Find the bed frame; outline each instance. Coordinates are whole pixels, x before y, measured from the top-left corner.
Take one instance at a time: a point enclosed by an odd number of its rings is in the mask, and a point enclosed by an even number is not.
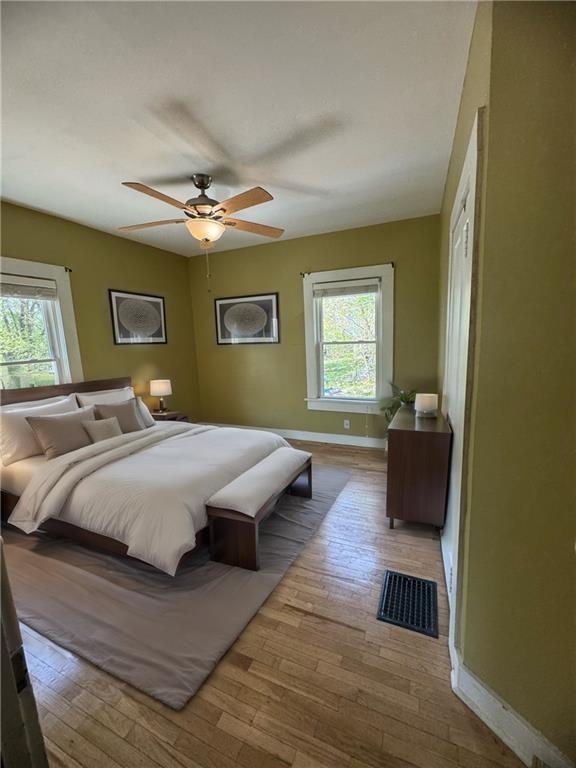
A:
[[[20,389],[0,389],[0,405],[9,405],[67,395],[77,392],[91,392],[133,386],[130,376],[116,378]],[[218,527],[218,545],[211,546],[213,559],[226,562],[228,552],[238,552],[232,564],[253,570],[258,568],[257,549],[252,548],[257,544],[258,524],[251,523],[250,527],[252,532],[252,546],[239,545],[239,539],[243,539],[241,532],[246,528],[228,525],[225,529]],[[53,537],[68,538],[84,545],[106,551],[119,556],[130,558],[127,552],[128,546],[115,539],[89,531],[78,526],[56,519],[51,519],[43,522],[40,531]],[[257,516],[258,523],[268,515],[277,500],[285,493],[311,497],[312,488],[311,464],[310,462],[292,479],[289,484],[265,504]],[[180,563],[210,544],[210,523],[196,533],[196,546],[182,555]],[[1,490],[1,519],[4,524],[20,498],[15,495]]]

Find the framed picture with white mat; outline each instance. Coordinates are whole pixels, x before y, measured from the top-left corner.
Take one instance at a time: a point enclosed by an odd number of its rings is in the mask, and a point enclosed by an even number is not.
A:
[[[215,299],[215,306],[217,341],[218,345],[249,344],[272,344],[280,342],[279,325],[278,293],[265,294]]]

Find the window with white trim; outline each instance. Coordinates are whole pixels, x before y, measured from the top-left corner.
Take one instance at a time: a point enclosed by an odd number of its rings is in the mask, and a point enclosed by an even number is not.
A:
[[[0,276],[0,383],[3,388],[16,388],[51,385],[82,378],[68,277],[63,267],[4,259]],[[68,318],[68,328],[64,328],[66,314]],[[31,275],[30,271],[37,271],[38,275]]]
[[[371,267],[336,270],[305,275],[304,290],[307,366],[307,401],[309,409],[373,413],[379,411],[379,401],[390,394],[390,382],[392,378],[393,344],[393,266],[389,264]]]

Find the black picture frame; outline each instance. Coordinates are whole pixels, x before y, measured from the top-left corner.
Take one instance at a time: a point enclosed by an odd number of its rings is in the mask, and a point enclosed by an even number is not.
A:
[[[216,340],[217,344],[223,346],[232,346],[256,344],[280,344],[280,327],[279,296],[278,292],[265,293],[227,297],[221,297],[214,300]],[[264,310],[267,315],[266,324],[258,331],[250,336],[234,335],[234,332],[224,325],[224,314],[231,308],[243,304],[253,304]]]
[[[145,294],[117,289],[108,289],[109,300],[114,344],[123,346],[128,345],[151,345],[168,343],[164,296]],[[150,335],[138,334],[126,326],[120,316],[120,309],[124,301],[130,300],[134,301],[137,299],[142,300],[143,306],[147,304],[158,312],[160,320],[160,327]],[[149,322],[153,322],[153,316],[150,312]],[[140,322],[145,322],[145,318]]]

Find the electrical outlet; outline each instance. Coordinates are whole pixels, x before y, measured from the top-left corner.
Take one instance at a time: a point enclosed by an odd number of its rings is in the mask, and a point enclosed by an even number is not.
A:
[[[350,428],[350,419],[344,419],[343,425],[344,423],[344,429],[349,430]]]

